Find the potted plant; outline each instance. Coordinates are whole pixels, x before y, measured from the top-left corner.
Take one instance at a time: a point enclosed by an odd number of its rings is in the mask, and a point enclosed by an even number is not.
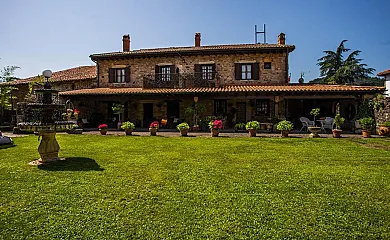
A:
[[[181,123],[177,125],[177,128],[180,132],[182,137],[183,136],[187,136],[188,132],[190,128],[188,123],[184,122],[182,123]]]
[[[308,126],[308,130],[311,132],[310,137],[312,138],[316,138],[321,137],[318,134],[318,133],[321,129],[321,127],[317,127],[316,124],[316,115],[317,117],[320,113],[320,108],[315,108],[311,110],[310,115],[312,115],[314,119],[313,121],[314,125],[315,126],[309,127]]]
[[[255,137],[258,129],[260,129],[260,123],[257,121],[249,121],[245,126],[246,130],[250,131],[249,132],[249,136],[251,137]]]
[[[379,131],[379,135],[384,136],[390,136],[390,121],[387,121],[383,122],[380,126]]]
[[[235,131],[245,131],[245,123],[236,123],[235,126]]]
[[[341,126],[344,122],[345,120],[340,114],[336,114],[335,119],[334,117],[334,122],[336,126],[336,129],[332,129],[334,139],[335,138],[340,138],[341,136],[341,131],[342,133]]]
[[[126,135],[132,135],[132,133],[135,127],[134,123],[127,121],[128,122],[123,122],[121,126],[121,127],[125,132]]]
[[[69,128],[68,132],[67,130],[68,134],[82,134],[83,130],[78,124],[73,124],[71,128],[70,130]]]
[[[364,117],[366,118],[361,118],[359,121],[362,127],[362,135],[364,138],[368,138],[371,137],[371,131],[375,120],[370,117]]]
[[[156,136],[156,134],[158,130],[159,126],[159,122],[158,121],[154,121],[150,124],[149,128],[150,136]]]
[[[276,129],[277,127],[277,130],[281,131],[281,136],[284,137],[288,137],[289,132],[293,129],[293,125],[292,122],[285,120],[283,120],[278,123]]]
[[[98,126],[99,132],[100,130],[101,135],[106,135],[108,126],[107,124],[101,124]]]
[[[223,123],[222,121],[217,119],[218,120],[210,121],[209,123],[209,127],[211,132],[211,136],[214,137],[218,137],[220,131],[223,127]]]

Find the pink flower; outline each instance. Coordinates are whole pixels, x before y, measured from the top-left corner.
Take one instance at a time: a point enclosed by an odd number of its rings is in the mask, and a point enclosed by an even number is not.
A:
[[[212,129],[219,130],[223,128],[223,122],[220,120],[215,120],[212,122],[210,122],[209,127],[210,125],[210,129]]]
[[[98,127],[99,131],[101,129],[106,129],[108,127],[107,124],[100,124]]]
[[[150,128],[158,128],[159,126],[159,122],[157,121],[152,122],[149,127]]]

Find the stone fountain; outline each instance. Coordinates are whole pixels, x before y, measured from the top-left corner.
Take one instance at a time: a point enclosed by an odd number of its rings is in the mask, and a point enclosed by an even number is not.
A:
[[[51,86],[49,81],[48,81],[52,74],[51,70],[45,70],[43,73],[46,79],[46,81],[41,89],[35,90],[36,98],[36,102],[27,104],[27,107],[33,111],[38,119],[38,121],[34,123],[35,129],[38,136],[38,140],[40,140],[38,151],[40,155],[40,159],[33,161],[28,164],[33,165],[39,165],[54,161],[63,160],[57,156],[60,149],[60,147],[56,139],[56,129],[58,125],[65,126],[69,126],[71,125],[67,122],[56,121],[56,116],[60,115],[59,111],[64,110],[65,105],[58,102],[58,90],[54,90]],[[24,125],[21,122],[20,126]]]

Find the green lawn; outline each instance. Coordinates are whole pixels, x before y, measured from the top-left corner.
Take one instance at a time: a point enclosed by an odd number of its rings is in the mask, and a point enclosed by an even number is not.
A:
[[[223,138],[211,138],[193,137],[184,138],[75,135],[59,135],[57,139],[61,146],[60,156],[67,157],[65,161],[43,167],[30,166],[26,163],[39,157],[36,149],[39,143],[36,136],[15,138],[15,147],[0,149],[0,239],[137,239],[175,239],[230,238],[234,239],[283,238],[315,239],[320,238],[390,238],[390,139],[370,139],[366,140],[336,139]]]

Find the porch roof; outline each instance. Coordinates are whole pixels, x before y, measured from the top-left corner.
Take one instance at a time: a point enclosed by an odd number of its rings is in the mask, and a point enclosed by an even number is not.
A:
[[[337,85],[315,84],[284,84],[282,85],[230,85],[221,87],[197,88],[175,88],[171,89],[165,88],[155,88],[151,89],[139,88],[101,88],[83,89],[61,92],[59,94],[64,96],[79,95],[143,95],[166,94],[188,94],[211,93],[231,93],[240,92],[245,93],[268,92],[298,92],[302,93],[309,92],[341,93],[345,92],[362,93],[379,93],[384,91],[385,87],[369,86],[357,86]]]

